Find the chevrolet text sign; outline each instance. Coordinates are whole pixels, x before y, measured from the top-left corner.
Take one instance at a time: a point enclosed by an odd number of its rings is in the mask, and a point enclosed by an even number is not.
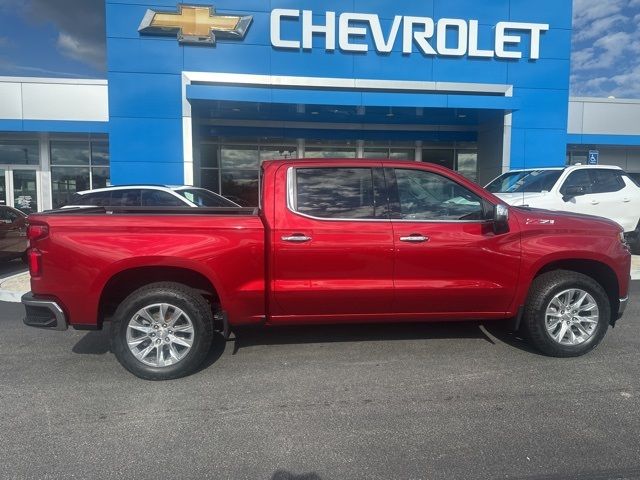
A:
[[[411,55],[414,45],[425,55],[460,57],[521,59],[524,54],[520,45],[523,34],[530,35],[529,59],[534,60],[540,59],[540,46],[541,34],[550,29],[548,24],[509,22],[496,23],[493,49],[479,49],[479,20],[470,20],[443,18],[436,22],[430,17],[395,16],[389,29],[383,31],[379,16],[374,14],[350,13],[343,13],[337,16],[335,12],[325,12],[323,21],[319,22],[311,10],[276,9],[271,12],[271,42],[274,47],[289,49],[312,49],[314,35],[323,36],[326,51],[334,51],[338,45],[340,50],[348,52],[368,52],[367,37],[371,34],[376,51],[387,54],[392,51],[397,42],[402,42],[402,53]],[[282,26],[284,22],[298,22],[302,37],[284,37]]]

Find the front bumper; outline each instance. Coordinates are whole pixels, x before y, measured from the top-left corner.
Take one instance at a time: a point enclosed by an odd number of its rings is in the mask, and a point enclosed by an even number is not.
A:
[[[40,328],[63,331],[68,329],[68,323],[64,312],[60,306],[56,301],[42,298],[37,298],[30,292],[22,296],[22,303],[25,307],[26,315],[23,321],[25,325],[33,327]]]
[[[619,305],[618,314],[617,318],[620,319],[623,315],[628,305],[629,299],[628,295],[627,297],[623,298],[619,300]]]

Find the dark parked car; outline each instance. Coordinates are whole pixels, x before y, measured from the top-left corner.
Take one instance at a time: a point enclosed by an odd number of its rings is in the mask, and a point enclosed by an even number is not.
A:
[[[6,206],[0,206],[0,261],[10,260],[16,258],[24,257],[28,247],[28,243],[26,233],[26,215],[19,210]]]

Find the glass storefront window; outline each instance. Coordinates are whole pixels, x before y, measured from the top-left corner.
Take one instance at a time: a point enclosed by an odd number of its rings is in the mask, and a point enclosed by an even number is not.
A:
[[[36,140],[0,140],[0,164],[11,165],[39,165],[39,142]]]
[[[389,158],[395,160],[406,160],[411,161],[415,160],[415,149],[395,149],[391,148],[389,154]]]
[[[218,151],[219,149],[217,144],[202,144],[200,152],[200,166],[203,168],[218,168],[219,166]]]
[[[306,147],[305,150],[305,158],[356,158],[356,151],[355,146],[352,150],[344,147]]]
[[[200,185],[201,187],[212,191],[216,193],[220,193],[219,176],[219,170],[215,169],[202,169],[201,172]]]
[[[445,167],[454,170],[454,149],[422,149],[422,161],[427,163],[431,163]]]
[[[262,161],[271,160],[282,159],[297,158],[297,150],[295,146],[280,146],[276,147],[270,146],[266,146],[260,148],[260,160]]]
[[[92,166],[108,166],[110,161],[109,150],[109,146],[107,142],[91,142],[91,162]]]
[[[37,196],[37,172],[34,170],[13,170],[13,187],[14,207],[22,211],[27,214],[33,213],[38,211]]]
[[[107,167],[93,167],[91,170],[91,177],[92,183],[91,188],[93,189],[104,188],[108,186],[110,182],[110,169]]]
[[[52,208],[58,208],[66,204],[74,193],[80,191],[108,187],[110,183],[110,158],[108,141],[91,139],[74,141],[70,140],[52,140],[50,144],[52,191]]]
[[[356,141],[341,141],[319,140],[306,140],[305,153],[305,158],[356,158]]]
[[[90,153],[90,143],[87,141],[50,141],[51,165],[63,165],[67,166],[84,165],[89,165],[91,156]]]
[[[259,184],[258,180],[259,174],[258,170],[223,170],[222,175],[222,195],[240,205],[248,207],[258,205],[258,196]]]
[[[258,169],[260,161],[259,150],[258,146],[225,146],[227,145],[221,147],[221,160],[222,168],[251,169]]]
[[[477,151],[457,151],[457,170],[460,174],[464,176],[470,180],[477,183],[478,179],[478,158]]]
[[[90,169],[87,167],[55,167],[51,169],[52,195],[52,200],[53,208],[58,208],[66,204],[70,201],[73,194],[79,191],[88,190],[90,187]]]

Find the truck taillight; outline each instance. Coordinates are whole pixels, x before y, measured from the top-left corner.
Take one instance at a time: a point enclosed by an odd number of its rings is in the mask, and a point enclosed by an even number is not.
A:
[[[29,224],[27,231],[27,236],[30,242],[32,242],[44,238],[48,235],[49,231],[48,225],[40,224]]]
[[[42,274],[42,253],[38,249],[34,248],[30,248],[28,251],[28,262],[30,274],[32,278],[40,277]]]

